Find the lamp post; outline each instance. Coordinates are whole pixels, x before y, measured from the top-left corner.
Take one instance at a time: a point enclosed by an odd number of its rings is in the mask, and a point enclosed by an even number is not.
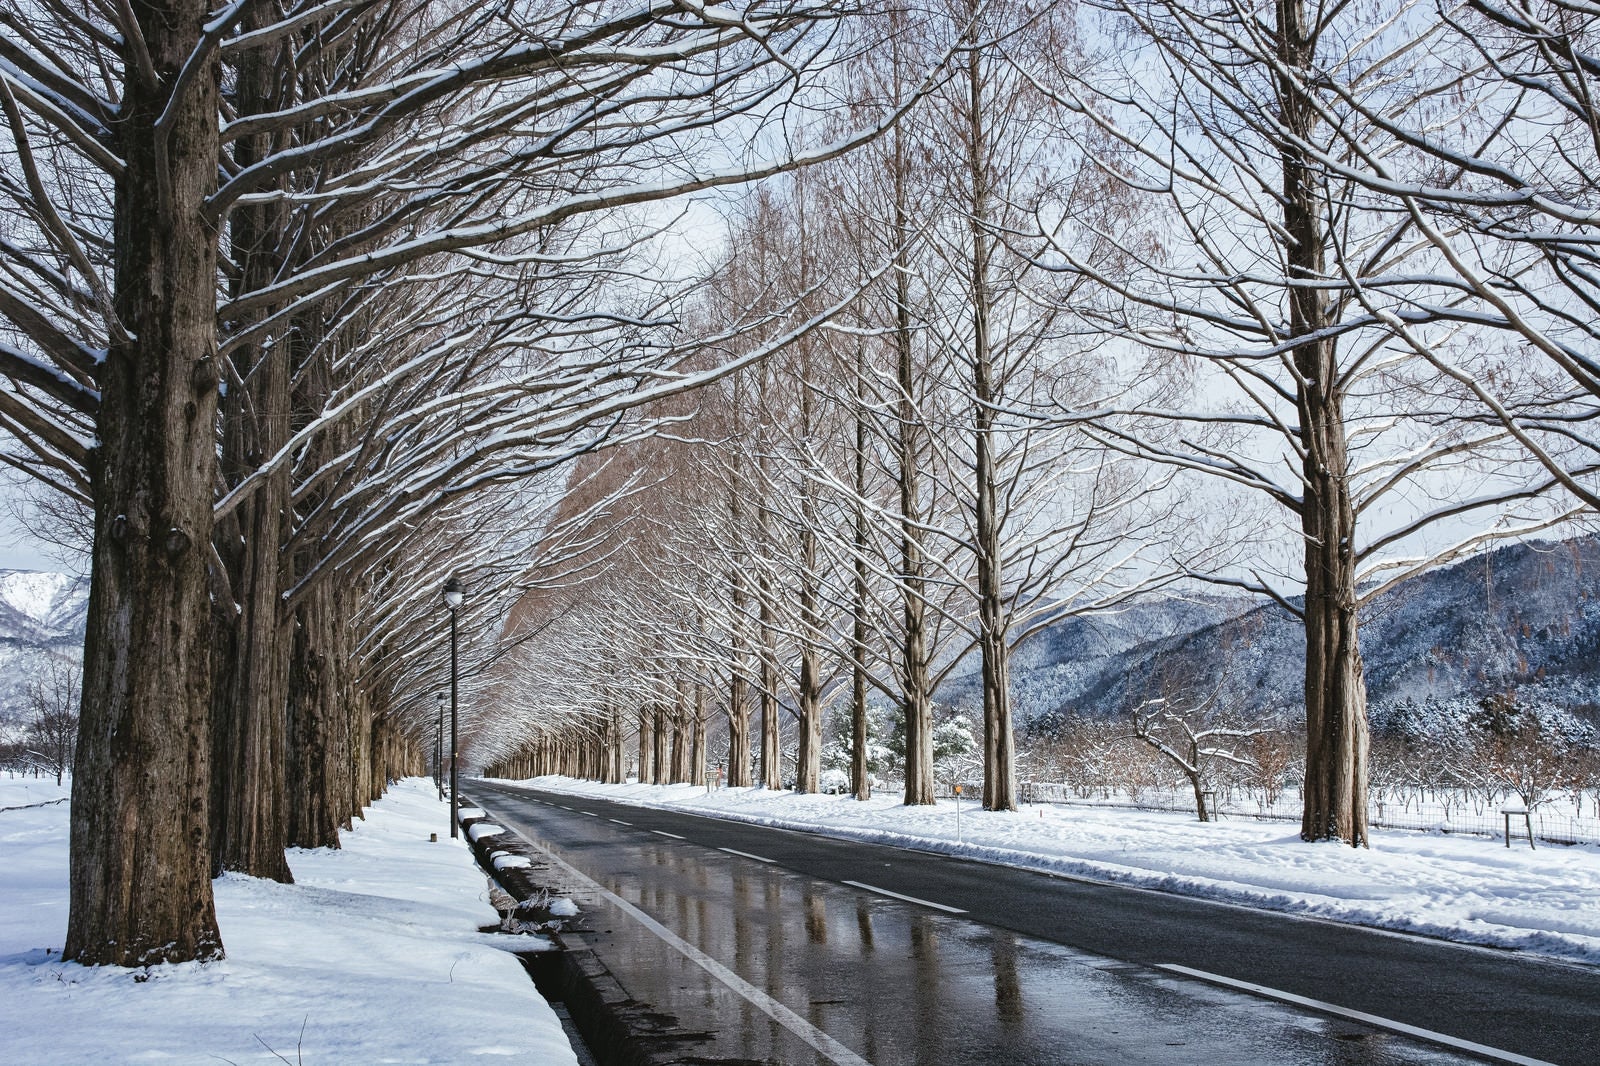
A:
[[[445,703],[445,694],[441,691],[436,694],[437,715],[436,724],[436,736],[434,766],[434,773],[440,801],[444,800],[443,738],[443,723]]]
[[[457,643],[457,612],[463,601],[463,586],[453,574],[447,581],[443,590],[444,601],[450,612],[450,657],[451,677],[450,700],[450,765],[449,770],[450,790],[450,834],[453,839],[459,837],[458,748],[458,688]]]

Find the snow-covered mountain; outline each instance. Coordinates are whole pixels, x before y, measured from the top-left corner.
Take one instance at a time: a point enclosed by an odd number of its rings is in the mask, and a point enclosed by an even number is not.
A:
[[[88,579],[55,572],[0,570],[0,639],[18,639],[49,642],[65,638],[82,639],[88,592]]]
[[[1515,690],[1521,702],[1564,708],[1592,718],[1600,707],[1600,537],[1587,536],[1559,542],[1510,545],[1415,578],[1381,596],[1363,613],[1361,637],[1372,718],[1379,727],[1435,706],[1476,702],[1480,697]],[[1228,596],[1175,604],[1147,604],[1115,616],[1070,620],[1044,633],[1018,657],[1012,673],[1018,715],[1023,724],[1069,711],[1094,716],[1120,715],[1138,701],[1159,695],[1221,688],[1224,700],[1244,711],[1297,713],[1303,705],[1304,634],[1300,624],[1281,608]],[[940,700],[967,705],[977,693],[975,677],[954,678],[940,691]]]
[[[55,572],[0,570],[0,723],[11,718],[22,710],[22,691],[26,680],[36,672],[36,664],[47,656],[61,656],[75,661],[80,657],[86,618],[88,579]]]
[[[1243,597],[1204,594],[1183,599],[1157,599],[1131,603],[1109,613],[1070,618],[1036,634],[1015,652],[1010,665],[1014,710],[1020,720],[1025,721],[1078,703],[1083,694],[1099,685],[1108,666],[1158,645],[1163,638],[1200,631],[1250,611],[1256,603]],[[981,680],[978,674],[979,657],[974,653],[938,691],[939,702],[975,709],[981,708]]]

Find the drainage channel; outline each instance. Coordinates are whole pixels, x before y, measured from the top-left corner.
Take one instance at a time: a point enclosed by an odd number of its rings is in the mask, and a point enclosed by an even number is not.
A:
[[[560,968],[561,970],[560,951],[541,951],[533,952],[514,952],[540,993],[555,1013],[573,1049],[579,1066],[603,1066],[594,1055],[561,995]]]
[[[583,915],[574,921],[550,912],[553,901],[581,894],[572,887],[561,869],[530,849],[520,838],[496,825],[482,808],[462,807],[460,821],[480,867],[505,895],[494,899],[503,923],[482,929],[487,933],[506,933],[508,938],[534,931],[554,944],[554,951],[543,946],[530,950],[508,946],[504,949],[517,956],[536,987],[561,1022],[581,1066],[677,1066],[713,1062],[726,1066],[751,1066],[760,1061],[714,1053],[715,1034],[684,1028],[674,1017],[651,1009],[628,994],[588,943],[589,936],[611,930],[582,930]]]

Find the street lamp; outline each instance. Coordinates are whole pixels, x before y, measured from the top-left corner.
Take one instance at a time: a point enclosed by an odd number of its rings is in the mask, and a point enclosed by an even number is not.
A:
[[[457,643],[457,612],[463,601],[463,586],[453,574],[447,581],[443,590],[443,599],[450,612],[450,656],[451,678],[450,701],[450,834],[453,839],[459,837],[458,748],[458,688]]]
[[[443,741],[443,723],[445,703],[445,694],[441,691],[436,694],[437,715],[436,724],[436,736],[434,766],[434,773],[439,799],[442,803],[444,798]]]

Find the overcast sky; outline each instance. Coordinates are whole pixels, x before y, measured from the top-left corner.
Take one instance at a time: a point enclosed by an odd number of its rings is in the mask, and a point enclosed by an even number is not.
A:
[[[4,501],[0,499],[0,570],[29,570],[62,571],[70,569],[67,565],[45,553],[43,545],[13,522],[4,505]]]
[[[61,562],[43,553],[36,543],[6,522],[0,529],[0,570],[32,570],[59,571],[67,569]]]

